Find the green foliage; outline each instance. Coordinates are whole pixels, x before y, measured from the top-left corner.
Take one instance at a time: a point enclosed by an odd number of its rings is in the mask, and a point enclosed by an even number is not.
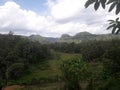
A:
[[[19,78],[23,73],[23,72],[25,73],[29,68],[30,64],[43,62],[44,61],[48,59],[49,57],[50,59],[51,54],[50,49],[45,45],[41,45],[41,44],[37,42],[33,42],[31,41],[26,37],[19,36],[13,35],[9,35],[10,34],[6,35],[0,35],[0,69],[1,67],[0,72],[0,76],[2,80],[1,81],[3,82],[0,82],[5,84],[4,82],[5,80],[7,85],[8,81],[15,80]]]
[[[116,13],[115,11],[116,15],[120,13],[120,0],[88,0],[85,4],[86,9],[89,5],[94,4],[94,8],[96,11],[99,7],[100,5],[100,3],[105,10],[105,6],[110,4],[109,12],[110,12],[114,9],[116,9]],[[112,31],[112,33],[118,34],[120,31],[120,22],[117,20],[120,18],[116,18],[115,22],[114,20],[108,20],[110,21],[110,25],[107,29],[113,28]]]
[[[104,9],[105,9],[106,4],[105,6],[107,0],[88,0],[85,5],[86,8],[90,5],[94,3],[94,9],[97,10],[99,8],[100,4],[101,4]]]
[[[90,6],[92,4],[94,4],[94,8],[96,11],[99,7],[101,3],[102,7],[103,8],[105,9],[106,5],[112,4],[111,5],[109,9],[109,13],[110,12],[116,7],[116,13],[117,15],[120,11],[120,0],[88,0],[85,4],[85,6],[86,8]]]
[[[120,88],[120,80],[119,79],[109,78],[106,82],[99,84],[101,85],[97,88],[95,89],[98,90],[119,90]]]
[[[120,31],[120,21],[118,21],[119,19],[118,17],[115,21],[113,20],[107,20],[111,23],[109,23],[110,25],[107,29],[113,28],[112,29],[112,34],[115,34],[113,33],[118,34]]]
[[[83,79],[84,74],[87,68],[87,64],[86,66],[85,62],[83,62],[83,61],[79,59],[76,59],[72,58],[74,59],[64,60],[61,65],[61,70],[63,74],[64,82],[65,80],[65,90],[80,90],[81,89],[79,85],[79,81]]]
[[[105,59],[103,60],[105,68],[107,73],[109,73],[109,76],[113,76],[118,78],[120,73],[119,69],[120,71],[120,47],[116,47],[112,48],[110,50],[106,51],[106,52],[103,57]]]
[[[102,41],[94,41],[90,42],[82,43],[82,45],[80,46],[82,46],[81,50],[82,58],[87,61],[93,61],[94,60],[95,62],[95,59],[99,58],[103,55],[105,51],[108,47],[108,44],[106,42]]]

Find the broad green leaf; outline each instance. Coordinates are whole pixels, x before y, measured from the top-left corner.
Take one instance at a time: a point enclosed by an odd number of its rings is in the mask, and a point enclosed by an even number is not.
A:
[[[115,0],[110,0],[106,3],[109,4],[110,4],[117,1]]]
[[[115,1],[110,7],[109,10],[110,13],[117,4]]]
[[[105,10],[105,6],[107,6],[105,4],[107,0],[100,0],[102,6]]]
[[[119,18],[116,18],[116,22],[118,22]]]
[[[113,27],[115,27],[115,24],[111,25],[107,28],[107,30]]]
[[[114,34],[116,30],[116,27],[114,27],[112,31],[112,34]]]
[[[120,11],[120,3],[118,3],[116,7],[116,16]]]
[[[97,10],[99,8],[100,4],[101,3],[97,0],[94,5],[94,9]]]
[[[88,0],[85,4],[85,8],[89,7],[89,5],[93,4],[96,0]]]
[[[109,23],[110,25],[116,23],[114,21]]]
[[[120,28],[119,28],[115,34],[118,34],[120,32]]]
[[[114,22],[114,20],[106,20],[109,22]]]

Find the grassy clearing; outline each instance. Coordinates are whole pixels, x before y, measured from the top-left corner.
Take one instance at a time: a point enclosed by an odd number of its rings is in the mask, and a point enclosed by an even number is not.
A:
[[[29,84],[27,85],[36,84],[46,83],[59,82],[61,79],[61,72],[59,68],[60,61],[63,59],[76,58],[80,58],[80,54],[71,54],[54,52],[54,58],[49,60],[42,63],[36,64],[35,65],[31,65],[29,70],[31,71],[27,73],[29,74],[27,74],[23,75],[23,76],[15,81],[12,82],[12,84],[18,83],[19,84]]]

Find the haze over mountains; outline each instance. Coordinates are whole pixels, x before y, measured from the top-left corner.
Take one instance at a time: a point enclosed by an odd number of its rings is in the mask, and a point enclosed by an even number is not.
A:
[[[82,32],[78,33],[76,35],[72,36],[71,36],[68,34],[64,34],[60,36],[62,37],[58,38],[49,37],[45,37],[38,35],[33,35],[29,36],[30,39],[34,41],[37,41],[42,43],[46,43],[59,42],[66,42],[70,43],[73,42],[78,43],[87,41],[92,40],[107,40],[116,38],[120,38],[120,34],[116,35],[112,34],[102,34],[96,35],[98,34],[92,34],[88,32]]]

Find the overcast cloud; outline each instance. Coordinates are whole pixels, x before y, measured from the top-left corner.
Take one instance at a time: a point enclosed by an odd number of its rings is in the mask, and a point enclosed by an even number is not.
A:
[[[114,19],[115,17],[114,13],[108,13],[106,10],[100,9],[99,10],[95,12],[92,6],[87,9],[84,8],[84,5],[86,0],[47,0],[46,3],[44,3],[46,6],[45,15],[38,14],[38,13],[31,10],[27,10],[22,8],[20,5],[15,2],[10,0],[6,0],[5,4],[0,6],[0,32],[3,33],[7,33],[11,30],[17,34],[25,35],[38,34],[45,36],[60,37],[60,35],[66,33],[72,35],[73,35],[76,33],[86,31],[97,34],[108,33],[108,32],[109,31],[105,30],[107,26],[106,20],[110,19]]]

